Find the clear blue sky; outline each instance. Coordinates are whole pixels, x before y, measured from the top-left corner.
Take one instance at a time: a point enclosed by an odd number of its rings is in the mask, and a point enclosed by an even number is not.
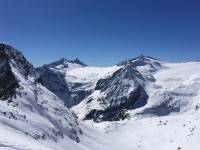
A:
[[[89,65],[98,66],[110,66],[128,58],[132,58],[140,54],[147,55],[167,61],[175,62],[200,59],[200,0],[0,0],[0,41],[9,43],[24,53],[30,62],[37,66],[57,60],[63,57],[70,59],[78,58]]]

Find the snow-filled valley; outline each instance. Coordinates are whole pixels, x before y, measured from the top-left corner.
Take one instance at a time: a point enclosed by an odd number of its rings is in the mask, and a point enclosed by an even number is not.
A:
[[[133,59],[127,60],[111,67],[95,67],[87,66],[78,59],[71,61],[64,59],[58,61],[35,69],[24,57],[21,53],[9,45],[2,43],[0,45],[0,149],[5,150],[96,150],[182,150],[199,150],[200,144],[198,140],[200,137],[200,62],[169,63],[146,56],[140,56]]]

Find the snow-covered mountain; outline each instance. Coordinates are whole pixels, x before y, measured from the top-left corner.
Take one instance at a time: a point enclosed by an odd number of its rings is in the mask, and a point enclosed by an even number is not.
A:
[[[78,59],[72,60],[62,59],[35,69],[24,57],[21,53],[8,44],[1,43],[0,46],[0,143],[0,149],[39,150],[62,150],[66,149],[73,150],[133,150],[167,150],[172,149],[177,150],[199,150],[200,126],[200,62],[173,63],[169,63],[147,56],[141,56],[121,62],[114,66],[110,67],[92,67],[86,65]]]
[[[42,67],[37,68],[37,72],[40,76],[42,83],[45,87],[54,93],[61,99],[62,99],[67,106],[70,107],[76,104],[77,104],[76,99],[71,99],[71,94],[69,90],[69,87],[66,81],[66,73],[71,70],[78,68],[82,68],[88,66],[86,65],[78,59],[77,58],[74,60],[68,60],[64,58],[61,59],[48,65],[45,65]],[[81,91],[78,91],[78,93],[81,97],[85,96],[83,94],[81,95]]]
[[[145,83],[154,81],[152,74],[161,68],[161,61],[148,57],[143,56],[139,56],[139,57],[119,63],[118,65],[111,67],[102,68],[94,67],[90,67],[83,64],[85,63],[77,63],[74,61],[67,61],[66,59],[62,59],[58,61],[48,65],[38,68],[38,71],[41,76],[42,80],[44,81],[43,85],[53,92],[66,102],[69,107],[72,107],[72,110],[77,113],[80,118],[87,120],[92,118],[95,122],[104,121],[108,121],[124,119],[126,118],[125,110],[133,109],[144,106],[146,104],[148,97],[145,90]]]
[[[48,90],[40,84],[34,68],[24,57],[21,52],[18,51],[11,46],[7,44],[1,43],[0,46],[0,118],[1,140],[0,147],[5,144],[1,142],[8,142],[8,140],[14,145],[9,149],[25,149],[21,148],[20,144],[23,140],[18,141],[16,138],[9,137],[9,132],[13,136],[19,137],[17,136],[21,135],[24,139],[42,141],[42,143],[51,143],[52,147],[56,143],[60,141],[62,142],[74,140],[72,141],[80,142],[79,136],[82,132],[78,124],[76,116],[69,109],[65,107],[63,102],[54,94]],[[5,139],[8,137],[11,139]]]

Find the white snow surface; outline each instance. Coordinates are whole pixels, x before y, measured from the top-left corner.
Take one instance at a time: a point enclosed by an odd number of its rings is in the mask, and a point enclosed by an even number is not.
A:
[[[75,83],[80,83],[84,85],[80,87],[77,88],[85,89],[87,90],[94,89],[98,80],[104,78],[111,76],[114,72],[121,68],[122,67],[116,66],[112,66],[114,67],[87,67],[77,68],[70,70],[66,72],[66,80],[69,85]],[[70,86],[69,87],[70,89]]]
[[[91,132],[92,137],[96,141],[89,144],[89,149],[95,149],[102,150],[106,149],[111,150],[133,150],[131,149],[140,150],[168,150],[170,149],[199,150],[200,143],[197,141],[200,137],[200,127],[199,123],[200,119],[200,109],[197,108],[200,106],[200,62],[189,62],[187,63],[162,63],[162,68],[155,72],[149,73],[149,66],[145,66],[139,67],[138,71],[145,75],[150,74],[155,78],[155,82],[147,84],[145,88],[149,97],[147,105],[139,109],[128,111],[132,115],[131,119],[117,122],[109,122],[95,123],[91,121],[85,121],[84,123],[99,132],[98,134],[93,134],[94,131]],[[160,104],[169,96],[172,97],[171,105],[180,106],[180,112],[172,113],[168,115],[159,117],[154,115],[141,116],[135,115],[141,112],[145,109]],[[86,105],[84,101],[71,109],[78,113],[76,114],[81,118],[85,112],[82,108]],[[100,94],[96,91],[93,95],[97,97]],[[96,103],[91,105],[97,105]]]
[[[35,82],[36,77],[33,71],[26,77],[24,74],[25,70],[21,70],[24,64],[20,64],[20,68],[17,67],[18,59],[11,59],[9,64],[11,69],[11,71],[19,85],[17,89],[16,88],[16,93],[9,101],[5,100],[0,100],[0,149],[13,149],[17,150],[38,149],[54,149],[56,143],[65,143],[69,142],[72,144],[78,142],[81,135],[81,131],[78,125],[77,120],[75,116],[64,104],[56,95],[51,92],[41,85]]]
[[[24,88],[21,93],[23,98],[17,97],[15,101],[20,102],[18,108],[3,101],[0,101],[0,149],[3,150],[84,150],[167,150],[199,150],[200,145],[199,141],[200,137],[200,68],[200,62],[189,62],[187,63],[163,63],[162,68],[155,72],[149,73],[149,66],[143,66],[136,69],[144,75],[150,74],[155,78],[155,82],[146,83],[145,89],[149,97],[147,105],[141,108],[134,110],[130,110],[131,118],[123,121],[94,123],[93,121],[83,121],[79,120],[79,126],[83,132],[83,135],[80,135],[80,143],[77,143],[69,138],[66,137],[55,142],[50,138],[44,140],[37,140],[25,134],[27,132],[32,135],[45,133],[49,133],[55,126],[58,128],[63,127],[55,122],[59,120],[64,123],[61,125],[69,124],[69,122],[64,119],[65,117],[72,122],[74,122],[71,111],[67,110],[61,114],[55,115],[55,109],[57,108],[65,111],[62,102],[56,99],[55,95],[50,92],[42,86],[37,87],[44,92],[39,98],[39,102],[44,102],[43,107],[47,107],[49,109],[48,113],[33,108],[32,112],[24,106],[33,105],[34,96],[31,87],[26,86],[27,82],[22,82],[22,86],[24,83]],[[82,88],[94,88],[96,83],[100,78],[112,75],[112,73],[121,67],[114,66],[114,67],[101,68],[93,67],[73,68],[66,72],[66,79],[69,82],[76,82],[85,83]],[[153,115],[145,116],[137,115],[135,114],[140,113],[145,109],[160,104],[169,96],[171,97],[170,104],[180,106],[180,112],[172,113],[168,115],[160,117]],[[71,109],[81,118],[84,113],[82,108],[84,105],[84,101]],[[12,112],[17,118],[17,120],[13,118],[10,113],[3,115],[3,112]],[[100,93],[96,90],[92,95],[98,97]],[[26,118],[22,117],[26,114]]]
[[[148,103],[148,105],[157,104],[157,103],[161,103],[163,98],[162,96],[167,94],[167,96],[170,96],[174,99],[170,102],[174,104],[172,105],[179,104],[182,106],[182,111],[185,111],[190,110],[192,105],[196,105],[200,100],[199,98],[200,94],[200,63],[198,62],[190,62],[186,63],[167,63],[163,64],[163,68],[165,68],[158,71],[153,75],[156,80],[154,84],[149,84],[146,89],[149,96]]]

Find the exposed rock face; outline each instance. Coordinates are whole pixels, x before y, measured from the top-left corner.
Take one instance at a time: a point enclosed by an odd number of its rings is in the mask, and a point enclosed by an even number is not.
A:
[[[136,70],[129,64],[128,64],[114,73],[111,77],[104,79],[100,79],[97,84],[95,88],[95,90],[99,90],[102,94],[102,96],[97,99],[102,107],[106,109],[102,110],[92,110],[86,115],[85,119],[91,119],[93,118],[95,122],[104,121],[109,121],[116,120],[123,109],[131,109],[134,105],[136,101],[141,100],[142,97],[144,102],[144,106],[148,97],[141,84],[144,80],[141,74]],[[143,96],[141,95],[145,95],[145,97]],[[123,116],[122,119],[124,119]]]
[[[70,98],[72,103],[71,106],[77,105],[78,104],[93,92],[89,90],[73,90],[75,91],[70,91]]]
[[[46,87],[49,90],[58,96],[60,99],[65,100],[65,103],[66,101],[69,106],[70,104],[70,93],[68,87],[68,86],[65,80],[65,76],[64,75],[60,73],[50,69],[51,68],[45,67],[41,68],[43,69],[39,68],[37,72],[40,74],[40,78],[42,81],[42,85]]]
[[[168,101],[164,101],[164,102],[158,105],[152,106],[151,108],[147,108],[143,110],[143,112],[137,114],[137,115],[148,116],[166,116],[172,113],[180,112],[181,109],[180,106],[176,106],[170,105],[170,102]]]
[[[19,87],[17,80],[16,81],[15,77],[12,72],[10,66],[5,64],[5,65],[2,66],[0,70],[0,99],[3,100],[7,100],[12,97],[15,93],[15,89],[18,87]]]
[[[77,58],[71,61],[70,62],[78,64],[82,66],[88,66],[86,64],[81,61]]]
[[[110,121],[124,119],[129,116],[124,110],[129,110],[139,108],[147,104],[148,96],[145,90],[145,86],[146,82],[154,82],[155,80],[151,74],[157,71],[161,66],[160,61],[153,58],[141,55],[141,56],[119,63],[118,65],[123,67],[115,72],[114,72],[112,76],[104,79],[100,79],[97,83],[95,89],[97,91],[101,91],[97,99],[97,102],[92,98],[88,99],[87,104],[88,102],[88,107],[86,108],[90,110],[86,115],[84,119],[92,119],[96,122],[106,121]],[[98,103],[100,107],[92,107]]]
[[[129,96],[121,98],[118,103],[117,105],[111,105],[104,110],[98,110],[94,109],[89,112],[89,114],[87,114],[84,120],[88,120],[92,119],[96,122],[107,121],[117,121],[126,119],[126,116],[128,116],[128,114],[125,114],[123,111],[123,110],[130,109],[133,107],[135,102],[140,99],[140,98],[142,94],[142,89],[140,85],[138,88],[131,92]],[[106,102],[105,99],[99,99],[100,103],[102,104]],[[147,96],[146,98],[148,98]]]
[[[32,74],[34,69],[32,65],[25,59],[21,52],[18,51],[9,45],[2,43],[0,43],[0,99],[3,100],[7,100],[12,97],[15,93],[15,89],[19,87],[18,80],[14,73],[12,72],[16,71],[12,68],[14,68],[20,72],[25,78],[27,78],[29,77],[27,76]]]
[[[138,80],[142,80],[142,77],[140,76],[137,77],[136,73],[138,73],[137,71],[132,68],[129,65],[119,70],[113,74],[113,76],[107,79],[101,79],[99,80],[95,89],[97,90],[101,90],[101,93],[105,92],[103,93],[107,96],[98,99],[106,102],[104,104],[109,103],[109,107],[116,107],[120,106],[125,103],[125,104],[130,103],[134,103],[140,96],[142,89]]]
[[[77,104],[86,97],[86,96],[88,92],[84,91],[85,90],[74,91],[70,91],[67,83],[65,79],[65,75],[68,70],[73,69],[77,67],[82,67],[87,66],[77,58],[74,60],[68,60],[64,58],[50,64],[37,68],[37,73],[39,74],[42,81],[42,84],[49,90],[55,94],[61,99],[65,102],[68,107],[72,107],[73,105]],[[73,85],[76,86],[81,86],[79,85]]]

